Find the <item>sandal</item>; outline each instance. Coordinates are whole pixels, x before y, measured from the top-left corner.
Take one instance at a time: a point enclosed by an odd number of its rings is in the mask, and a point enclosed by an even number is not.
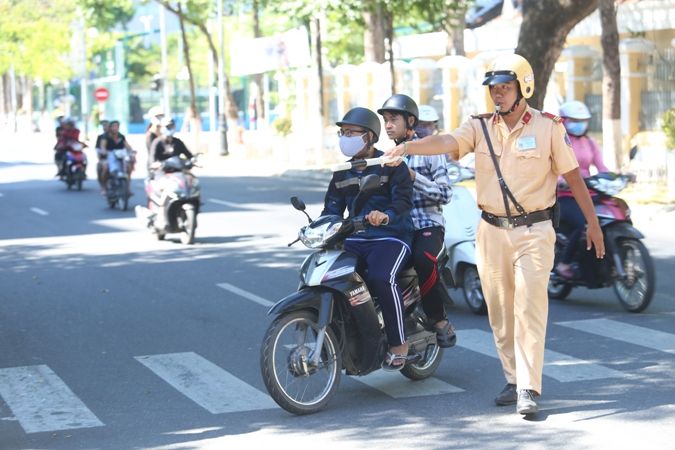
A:
[[[438,346],[442,348],[448,348],[453,347],[456,343],[457,338],[454,327],[449,320],[445,325],[441,327],[434,326],[434,330],[436,331],[436,337]]]
[[[407,355],[403,355],[390,352],[387,352],[384,360],[381,365],[382,369],[389,372],[399,371],[403,368],[406,363],[407,359]]]

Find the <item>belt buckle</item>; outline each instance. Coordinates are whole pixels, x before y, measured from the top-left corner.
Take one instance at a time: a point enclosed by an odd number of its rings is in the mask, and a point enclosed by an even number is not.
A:
[[[513,228],[513,225],[509,222],[508,217],[500,217],[496,216],[497,221],[498,219],[499,227],[504,228]]]

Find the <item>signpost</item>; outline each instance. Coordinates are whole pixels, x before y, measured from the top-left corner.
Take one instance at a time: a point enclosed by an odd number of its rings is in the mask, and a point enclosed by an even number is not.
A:
[[[99,113],[99,120],[104,119],[105,113],[105,102],[109,97],[109,90],[104,87],[99,87],[94,90],[94,97],[98,102],[100,115]]]

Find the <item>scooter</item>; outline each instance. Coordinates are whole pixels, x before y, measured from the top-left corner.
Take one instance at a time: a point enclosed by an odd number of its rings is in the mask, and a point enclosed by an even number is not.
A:
[[[87,158],[83,150],[85,146],[83,143],[77,141],[73,141],[68,143],[68,144],[63,165],[63,180],[66,184],[69,191],[75,185],[80,192],[82,189],[83,182],[86,178]]]
[[[130,194],[129,190],[131,157],[128,150],[124,149],[116,149],[111,151],[114,164],[109,164],[109,168],[107,192],[107,201],[111,209],[117,207],[125,211],[127,211]]]
[[[305,211],[305,204],[294,196],[290,201],[295,208],[305,214],[310,223],[300,229],[299,236],[290,246],[299,240],[307,247],[317,250],[306,258],[300,269],[300,283],[298,291],[278,301],[267,313],[275,317],[265,334],[261,350],[261,370],[264,383],[271,396],[283,409],[298,415],[314,413],[324,408],[337,391],[342,371],[347,375],[362,376],[381,368],[387,346],[381,309],[357,270],[357,257],[343,250],[343,243],[346,238],[366,226],[363,217],[322,216],[313,221]],[[443,351],[436,343],[436,333],[426,321],[421,306],[421,298],[416,272],[411,268],[399,274],[398,282],[402,289],[405,313],[404,321],[409,351],[406,363],[400,372],[412,381],[431,377],[441,362]],[[360,191],[354,200],[352,211],[356,214],[362,208],[368,193],[379,186],[380,178],[372,173],[362,178]]]
[[[475,236],[480,217],[480,213],[474,197],[467,187],[457,184],[475,177],[473,170],[463,166],[454,161],[449,161],[448,166],[449,177],[452,183],[452,196],[450,202],[443,207],[443,215],[445,219],[445,236],[444,240],[448,253],[449,258],[443,272],[445,281],[448,286],[462,289],[464,298],[471,311],[478,315],[487,315],[487,306],[483,294],[476,264]]]
[[[548,286],[548,293],[551,298],[562,300],[568,296],[574,287],[581,286],[591,289],[602,288],[612,286],[622,306],[628,311],[637,313],[643,311],[651,302],[655,287],[655,271],[653,261],[647,249],[641,240],[645,236],[633,226],[629,208],[625,201],[615,196],[619,192],[632,180],[632,176],[609,173],[599,173],[585,180],[593,199],[597,215],[603,232],[606,254],[603,259],[597,259],[594,250],[586,251],[586,233],[570,245],[576,245],[575,260],[571,265],[574,276],[570,279],[563,277],[553,269]],[[559,261],[563,251],[568,244],[566,224],[562,223],[557,232],[555,251],[555,266]]]
[[[185,245],[193,244],[197,225],[197,216],[201,205],[200,196],[200,184],[198,178],[190,171],[196,164],[196,156],[188,160],[174,156],[161,162],[159,168],[152,177],[145,180],[145,190],[148,200],[148,207],[136,206],[135,211],[137,217],[147,221],[147,226],[155,235],[158,240],[163,240],[167,233],[180,233],[180,241]]]

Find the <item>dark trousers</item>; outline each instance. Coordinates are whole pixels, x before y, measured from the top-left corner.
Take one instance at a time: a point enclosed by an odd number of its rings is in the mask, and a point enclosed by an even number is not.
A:
[[[403,297],[400,288],[397,283],[397,275],[405,265],[410,256],[407,246],[397,240],[367,240],[347,239],[344,246],[345,250],[356,255],[360,262],[360,270],[372,295],[378,298],[378,302],[382,310],[386,333],[389,346],[398,346],[405,342]]]
[[[415,231],[412,248],[413,254],[413,264],[418,276],[420,289],[422,297],[422,307],[427,317],[432,324],[446,319],[444,303],[450,299],[438,269],[438,256],[443,246],[444,240],[444,227],[431,227]]]
[[[565,225],[570,231],[566,234],[568,238],[568,244],[564,250],[560,261],[566,264],[571,263],[574,257],[578,241],[584,231],[586,222],[582,212],[574,197],[562,197],[558,199],[560,207],[560,219],[561,225]]]

